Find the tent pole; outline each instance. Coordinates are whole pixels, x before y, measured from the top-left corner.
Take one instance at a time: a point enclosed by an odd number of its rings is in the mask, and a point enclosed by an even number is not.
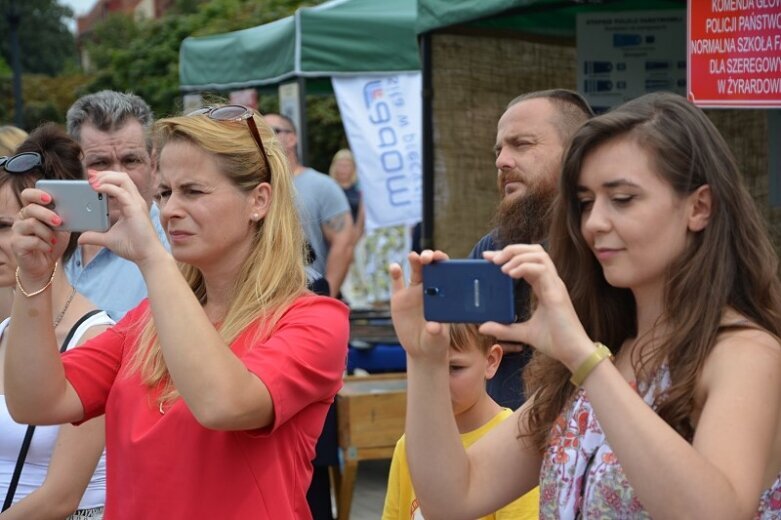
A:
[[[423,176],[422,180],[423,200],[421,230],[421,249],[434,249],[434,153],[433,130],[433,101],[432,78],[431,31],[421,35],[419,40],[421,56],[422,90],[422,140],[421,144]]]
[[[308,130],[306,100],[306,78],[302,76],[297,76],[298,90],[298,97],[300,121],[299,124],[300,125],[298,138],[299,138],[299,150],[301,164],[309,167]]]

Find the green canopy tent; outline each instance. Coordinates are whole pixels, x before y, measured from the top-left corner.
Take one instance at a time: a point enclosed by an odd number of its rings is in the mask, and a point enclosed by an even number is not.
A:
[[[259,87],[271,87],[290,81],[298,81],[301,146],[301,157],[307,159],[305,98],[308,78],[328,78],[339,75],[420,71],[420,62],[415,29],[417,0],[394,0],[390,2],[374,0],[332,0],[313,7],[298,9],[294,15],[259,26],[224,34],[185,38],[180,48],[180,88],[182,92],[220,91]],[[330,91],[330,81],[317,84],[321,90]]]
[[[434,100],[437,95],[432,68],[442,66],[438,63],[432,66],[432,35],[485,36],[546,43],[574,48],[577,14],[601,11],[647,11],[686,8],[686,0],[419,0],[416,24],[421,52],[423,92],[422,109],[422,140],[423,213],[421,241],[423,247],[434,247],[435,162],[441,169],[444,162],[435,156],[435,137],[446,132],[443,128],[434,129]],[[442,228],[462,228],[451,217],[465,213],[460,209],[474,204],[479,196],[474,189],[463,188],[463,183],[456,183],[444,189],[452,200],[455,187],[461,186],[464,192],[471,194],[472,199],[452,202],[448,213],[436,216],[442,221]],[[460,242],[470,242],[469,233],[460,233]],[[470,95],[463,86],[459,85],[460,96]],[[472,108],[465,108],[468,114],[473,112]],[[468,166],[458,163],[462,170]],[[439,240],[436,247],[444,247]]]
[[[417,0],[394,0],[390,2],[374,0],[333,0],[314,7],[298,9],[294,15],[263,25],[230,33],[201,37],[185,38],[180,49],[180,89],[185,92],[212,90],[226,90],[277,84],[299,78],[324,77],[371,73],[408,72],[421,70],[415,30]]]
[[[686,8],[686,0],[492,0],[418,0],[417,33],[422,34],[457,25],[466,30],[503,30],[543,37],[575,39],[576,15],[586,12],[677,9]]]

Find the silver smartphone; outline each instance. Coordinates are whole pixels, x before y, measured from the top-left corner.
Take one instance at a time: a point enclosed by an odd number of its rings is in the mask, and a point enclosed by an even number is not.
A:
[[[61,180],[41,179],[36,182],[36,187],[52,196],[52,202],[49,207],[61,217],[63,221],[61,225],[54,229],[74,232],[91,231],[107,231],[110,226],[107,195],[94,191],[87,180]]]

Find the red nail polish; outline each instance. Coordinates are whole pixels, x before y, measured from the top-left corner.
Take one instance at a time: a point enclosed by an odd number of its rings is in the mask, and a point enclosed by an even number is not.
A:
[[[53,217],[51,221],[53,225],[58,226],[61,224],[62,224],[62,220],[60,217],[56,216],[54,217]]]
[[[51,242],[52,244],[56,244],[57,240],[56,237],[52,237]]]
[[[41,197],[42,201],[47,204],[51,202],[52,199],[50,195],[46,193],[43,193]]]

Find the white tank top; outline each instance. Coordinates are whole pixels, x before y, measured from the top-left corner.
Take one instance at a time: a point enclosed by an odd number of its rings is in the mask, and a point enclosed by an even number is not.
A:
[[[14,497],[14,504],[41,486],[46,476],[49,464],[59,431],[59,426],[36,426]],[[28,426],[17,424],[9,415],[4,395],[0,395],[0,500],[4,500],[18,459],[20,449]],[[105,448],[77,509],[100,507],[105,504],[106,477]],[[78,327],[65,349],[67,350],[78,344],[84,333],[93,326],[113,325],[114,321],[103,311],[91,316]],[[10,321],[10,317],[0,324],[0,336],[1,338]]]

